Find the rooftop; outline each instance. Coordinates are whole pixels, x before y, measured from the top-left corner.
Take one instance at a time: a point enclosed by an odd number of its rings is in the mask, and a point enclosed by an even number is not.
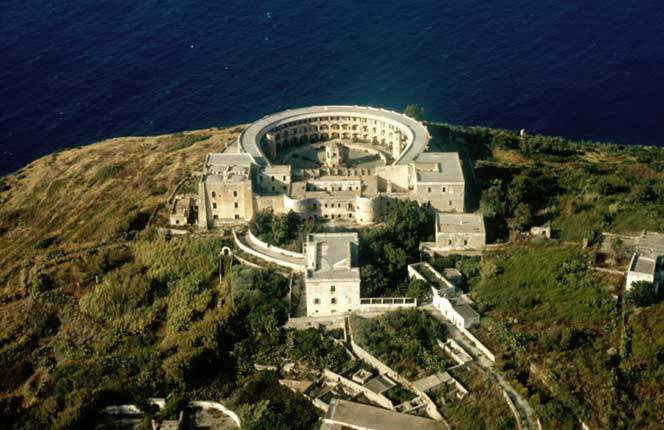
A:
[[[368,381],[365,385],[366,388],[376,393],[381,394],[397,385],[387,377],[382,375],[378,375]]]
[[[459,156],[457,152],[428,152],[420,154],[414,161],[414,165],[417,171],[417,177],[419,182],[427,183],[430,182],[436,183],[441,182],[464,182],[464,179]]]
[[[467,304],[453,304],[454,310],[465,320],[471,319],[480,318],[480,316],[472,307]]]
[[[664,255],[664,234],[661,233],[644,231],[641,235],[637,246],[637,250],[642,252],[642,254],[649,253],[659,256]]]
[[[656,257],[654,258],[647,256],[640,255],[639,253],[635,253],[632,259],[629,270],[631,272],[653,275],[655,274],[657,264]]]
[[[447,383],[451,378],[450,374],[446,372],[437,372],[437,373],[430,375],[413,382],[414,387],[421,391],[426,392],[439,386],[444,383]]]
[[[248,180],[252,163],[252,159],[248,154],[234,153],[208,153],[205,163],[204,174],[209,178],[207,180],[223,182],[229,181],[236,182]]]
[[[482,216],[478,214],[466,213],[460,213],[456,214],[452,213],[437,213],[437,231],[443,231],[449,233],[485,233],[484,221]]]
[[[327,279],[352,279],[359,278],[359,270],[356,266],[358,239],[357,233],[319,233],[317,234],[310,234],[307,239],[306,250],[308,265],[308,277]]]
[[[243,131],[239,138],[240,145],[244,148],[259,165],[271,165],[270,161],[265,155],[260,145],[261,140],[273,127],[293,121],[324,116],[345,116],[369,118],[376,119],[398,125],[412,140],[394,164],[407,164],[425,149],[430,139],[430,135],[425,125],[418,121],[403,114],[383,109],[364,106],[338,105],[329,105],[325,106],[313,106],[287,110],[264,117],[253,123]]]
[[[436,429],[437,425],[435,421],[425,418],[396,412],[376,407],[337,399],[333,399],[327,412],[324,418],[324,423],[320,430],[332,430],[349,428],[354,429],[381,430],[432,430]]]

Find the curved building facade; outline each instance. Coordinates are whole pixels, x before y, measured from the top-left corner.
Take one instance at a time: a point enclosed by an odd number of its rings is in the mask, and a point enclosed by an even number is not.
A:
[[[382,145],[392,156],[394,164],[407,164],[425,150],[430,139],[430,135],[425,125],[418,121],[403,114],[383,109],[360,106],[332,105],[330,106],[316,106],[283,111],[265,117],[251,124],[239,137],[239,144],[254,160],[257,164],[267,166],[271,165],[277,153],[285,149],[316,142],[340,139]]]

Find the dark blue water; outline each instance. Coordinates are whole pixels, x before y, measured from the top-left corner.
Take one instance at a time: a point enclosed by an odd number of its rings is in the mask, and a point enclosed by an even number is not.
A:
[[[89,143],[113,136],[151,134],[247,122],[276,110],[313,104],[340,103],[379,105],[398,110],[410,102],[425,107],[426,118],[462,124],[495,126],[578,138],[655,145],[664,144],[664,2],[660,0],[619,1],[549,0],[283,1],[220,0],[216,1],[161,0],[129,1],[0,0],[0,174],[14,170],[35,158],[59,148]]]

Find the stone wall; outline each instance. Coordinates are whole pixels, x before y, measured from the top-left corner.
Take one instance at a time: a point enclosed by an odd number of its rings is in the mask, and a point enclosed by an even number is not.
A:
[[[263,241],[258,238],[248,229],[248,234],[250,241],[262,248],[267,249],[271,251],[291,257],[296,258],[300,258],[304,259],[305,258],[304,254],[291,251],[269,244]]]
[[[460,327],[459,330],[470,340],[474,343],[476,348],[480,350],[484,355],[492,361],[495,362],[496,359],[494,354],[482,343],[469,331],[467,329]]]
[[[240,239],[234,229],[233,233],[235,242],[235,243],[241,250],[255,257],[271,263],[297,271],[302,272],[306,269],[304,265],[300,265],[276,258],[273,257],[260,252],[243,243]]]
[[[381,394],[376,393],[361,385],[355,382],[325,368],[324,373],[325,378],[331,381],[337,382],[356,394],[362,393],[371,401],[387,409],[394,410],[394,405],[388,398]]]
[[[434,402],[430,399],[428,395],[414,387],[412,383],[375,357],[366,350],[354,342],[351,327],[350,340],[352,350],[357,356],[377,369],[381,374],[385,374],[400,384],[416,394],[426,403],[426,410],[428,415],[435,420],[440,421],[444,421],[443,417],[438,410]]]
[[[199,407],[205,409],[212,409],[220,411],[231,418],[236,425],[241,429],[241,423],[238,415],[220,403],[211,401],[192,401],[187,404],[192,407]]]

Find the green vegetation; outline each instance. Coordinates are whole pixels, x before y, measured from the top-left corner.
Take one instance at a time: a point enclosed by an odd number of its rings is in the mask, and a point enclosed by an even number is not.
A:
[[[91,185],[102,182],[119,174],[122,170],[122,166],[118,164],[112,164],[103,167],[99,169],[93,177],[90,184]]]
[[[180,403],[192,398],[222,399],[241,414],[248,428],[311,429],[319,415],[304,398],[279,386],[276,372],[256,372],[256,364],[279,366],[292,361],[308,375],[327,367],[339,373],[354,363],[329,333],[314,329],[294,331],[281,328],[291,308],[288,279],[272,271],[233,266],[219,257],[222,240],[202,237],[161,239],[154,229],[168,218],[163,198],[199,167],[206,154],[242,130],[238,128],[149,138],[117,139],[43,158],[0,180],[0,232],[3,248],[0,258],[0,428],[91,428],[94,410],[107,404],[133,402],[143,406],[146,396],[170,396],[166,415],[172,416]],[[536,409],[545,428],[577,429],[581,419],[592,428],[656,429],[663,420],[664,352],[664,305],[643,286],[624,294],[622,277],[592,270],[605,254],[615,257],[623,245],[616,241],[600,248],[602,230],[617,233],[664,229],[664,153],[661,149],[571,142],[560,138],[522,135],[503,130],[430,124],[433,150],[461,151],[469,187],[468,206],[483,211],[491,240],[512,242],[481,257],[451,255],[430,261],[438,270],[455,266],[463,275],[462,287],[474,298],[483,320],[474,333],[499,355],[497,368]],[[433,239],[433,217],[413,202],[394,201],[382,225],[360,232],[363,295],[406,295],[423,299],[429,293],[422,283],[406,281],[406,265],[419,260],[418,242]],[[391,313],[375,319],[352,318],[356,341],[410,379],[448,367],[434,340],[446,337],[443,327],[428,314],[413,310]],[[492,382],[473,372],[455,374],[472,392],[465,400],[442,408],[455,428],[506,429],[515,426]],[[264,241],[298,250],[312,225],[290,214],[257,213],[251,229]],[[526,239],[521,233],[543,223],[551,226],[556,240]],[[185,182],[180,190],[196,191],[194,179]],[[590,247],[582,251],[580,243],[589,238]],[[607,265],[621,269],[619,261]],[[422,111],[410,108],[416,118]]]
[[[408,116],[417,120],[423,120],[424,108],[418,105],[414,104],[410,104],[406,106],[404,110],[404,114]]]
[[[445,370],[447,364],[436,343],[437,339],[444,340],[446,335],[445,327],[427,312],[413,309],[390,312],[374,319],[367,319],[355,315],[351,316],[351,323],[353,331],[354,339],[358,344],[364,347],[386,364],[407,378],[413,380],[434,372]]]
[[[178,142],[170,146],[170,151],[178,151],[189,147],[194,144],[198,142],[203,141],[210,139],[211,135],[209,134],[187,134],[181,138]]]
[[[292,248],[298,251],[301,251],[306,240],[306,235],[314,229],[313,221],[303,219],[293,211],[290,211],[286,214],[280,215],[276,215],[270,210],[265,210],[255,213],[249,225],[250,229],[254,235],[263,241],[273,245]]]
[[[408,201],[394,200],[383,226],[361,230],[360,236],[360,260],[363,296],[378,296],[396,294],[405,294],[408,287],[406,282],[407,274],[407,265],[416,261],[419,253],[418,248],[421,240],[433,240],[433,215],[429,212],[422,210],[416,202]]]
[[[631,287],[625,295],[626,299],[628,302],[637,306],[648,306],[655,303],[658,298],[658,296],[652,283],[645,281],[638,281],[632,283]]]
[[[616,428],[622,408],[620,387],[616,384],[607,385],[606,381],[614,379],[619,371],[609,352],[618,334],[619,314],[617,305],[611,294],[621,283],[620,279],[613,279],[587,270],[584,256],[577,245],[540,245],[518,246],[488,254],[482,262],[481,272],[485,274],[470,289],[483,315],[479,335],[501,353],[500,367],[512,384],[538,408],[545,428],[554,428],[569,419],[570,415],[586,420],[596,419],[608,428]],[[484,269],[491,264],[492,270]]]

